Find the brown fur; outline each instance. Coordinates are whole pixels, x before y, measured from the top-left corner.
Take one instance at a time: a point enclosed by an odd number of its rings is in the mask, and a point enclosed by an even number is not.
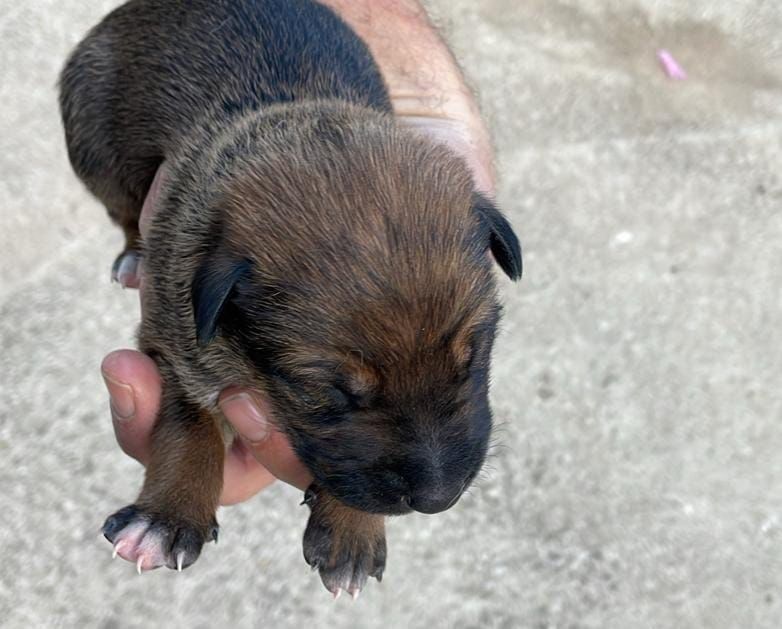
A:
[[[239,67],[233,75],[215,60],[223,54],[241,64],[246,58],[274,63],[292,52],[275,50],[272,30],[257,37],[246,18],[232,13],[250,9],[251,3],[193,2],[187,29],[171,28],[182,21],[181,11],[162,1],[134,0],[110,16],[77,49],[63,73],[61,103],[71,159],[77,172],[126,232],[129,247],[137,247],[137,213],[156,170],[164,158],[168,171],[146,242],[142,245],[147,280],[139,346],[157,361],[164,383],[164,402],[153,437],[153,455],[137,504],[121,510],[106,522],[106,536],[113,541],[133,522],[152,522],[167,544],[164,554],[170,567],[181,553],[186,567],[211,535],[219,492],[224,444],[217,423],[216,396],[225,386],[251,387],[269,397],[277,427],[288,436],[316,482],[307,494],[312,512],[305,536],[306,561],[316,566],[329,590],[361,588],[368,576],[381,577],[386,553],[382,515],[448,508],[473,479],[483,460],[491,422],[488,405],[488,363],[499,313],[489,250],[513,278],[520,274],[520,250],[511,229],[489,201],[477,196],[466,164],[447,149],[401,128],[391,114],[382,82],[365,48],[330,12],[306,0],[252,5],[260,29],[268,18],[277,29],[292,29],[287,41],[311,23],[344,47],[339,58],[332,49],[336,43],[300,59],[304,77],[283,86],[264,81],[263,70]],[[202,73],[186,70],[192,58],[198,59],[202,38],[214,38]],[[105,68],[105,55],[123,60],[118,88],[111,68]],[[230,52],[235,45],[253,50],[237,61]],[[299,13],[295,22],[279,16],[294,5]],[[177,56],[180,48],[193,48],[187,56]]]

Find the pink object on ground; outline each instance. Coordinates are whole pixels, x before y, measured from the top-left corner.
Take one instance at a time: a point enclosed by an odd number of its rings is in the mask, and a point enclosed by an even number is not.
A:
[[[660,49],[657,53],[657,56],[669,78],[677,80],[683,80],[687,78],[687,74],[684,70],[674,58],[671,53],[664,49]]]

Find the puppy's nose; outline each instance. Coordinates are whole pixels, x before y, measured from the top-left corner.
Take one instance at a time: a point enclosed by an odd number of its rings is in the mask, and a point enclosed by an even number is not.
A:
[[[410,495],[409,502],[411,508],[418,512],[426,514],[435,514],[446,510],[453,506],[458,500],[462,493],[463,485],[456,488],[439,487],[435,489],[427,487],[414,488]]]

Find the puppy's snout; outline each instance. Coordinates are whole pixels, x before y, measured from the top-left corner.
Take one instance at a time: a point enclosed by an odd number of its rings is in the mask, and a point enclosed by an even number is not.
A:
[[[384,473],[384,494],[400,502],[405,508],[427,514],[434,514],[448,509],[457,502],[464,488],[464,483],[447,483],[433,475],[419,469],[415,471],[410,471],[403,475],[389,470]]]
[[[404,485],[397,485],[397,489],[400,493],[402,502],[412,510],[427,514],[432,514],[447,510],[457,502],[463,491],[465,484],[462,480],[451,480],[427,466],[418,464],[405,471],[401,477],[404,481]]]
[[[426,514],[435,514],[446,510],[453,506],[458,500],[462,493],[463,483],[457,487],[429,486],[425,484],[420,484],[414,487],[409,497],[409,506],[415,511]]]

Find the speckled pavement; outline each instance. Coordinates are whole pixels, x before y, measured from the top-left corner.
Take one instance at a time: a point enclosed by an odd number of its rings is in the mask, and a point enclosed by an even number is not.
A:
[[[136,495],[142,468],[121,453],[114,441],[98,365],[107,350],[131,345],[138,314],[135,293],[109,285],[109,268],[122,238],[72,174],[66,159],[56,105],[55,77],[70,48],[115,2],[103,0],[0,0],[0,374],[0,627],[118,627],[617,628],[778,628],[782,620],[782,6],[772,0],[435,0],[431,6],[478,91],[496,140],[501,181],[499,198],[525,245],[525,278],[518,286],[502,280],[507,314],[496,353],[493,393],[498,443],[482,481],[445,515],[396,518],[389,525],[390,562],[382,585],[371,584],[357,601],[331,599],[300,556],[306,514],[297,491],[278,485],[242,506],[221,510],[221,544],[208,547],[195,567],[179,575],[163,569],[138,577],[130,564],[110,560],[110,547],[97,533],[104,517]],[[686,82],[669,81],[654,56],[663,46],[672,52],[690,75]]]

